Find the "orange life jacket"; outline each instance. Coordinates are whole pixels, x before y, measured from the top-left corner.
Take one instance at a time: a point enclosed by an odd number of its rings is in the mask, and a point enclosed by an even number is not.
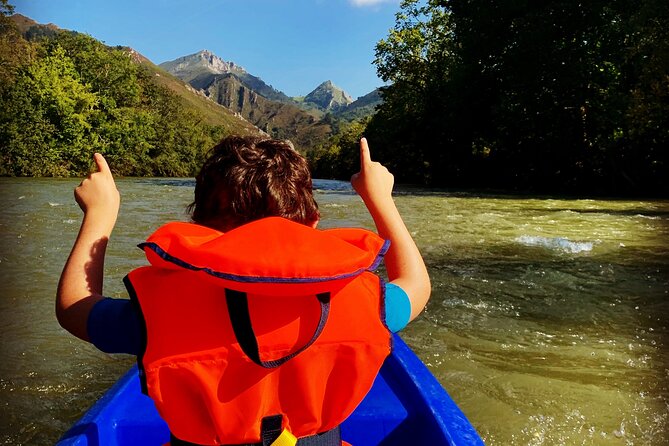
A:
[[[141,244],[151,265],[130,272],[125,281],[132,298],[138,303],[146,325],[146,347],[139,359],[144,388],[177,439],[199,444],[239,444],[260,442],[262,420],[281,414],[281,426],[298,438],[329,431],[342,423],[365,397],[391,347],[391,336],[384,322],[382,279],[370,272],[377,267],[389,244],[375,234],[361,229],[318,230],[273,216],[247,224],[225,233],[190,223],[170,223],[158,229],[145,243]]]

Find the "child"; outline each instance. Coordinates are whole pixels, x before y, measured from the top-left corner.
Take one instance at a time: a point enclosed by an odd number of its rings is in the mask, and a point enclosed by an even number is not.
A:
[[[381,164],[372,161],[366,139],[360,140],[360,170],[350,180],[373,218],[379,235],[360,229],[315,230],[319,216],[307,163],[287,142],[266,139],[231,137],[219,142],[197,176],[192,215],[193,223],[168,223],[141,244],[151,265],[133,271],[124,279],[132,300],[102,297],[104,250],[117,218],[120,198],[105,158],[95,153],[96,171],[75,188],[75,198],[84,213],[81,229],[61,276],[56,299],[56,314],[61,325],[73,334],[107,352],[124,352],[138,355],[143,390],[151,397],[172,431],[172,445],[199,444],[291,444],[340,444],[338,426],[365,396],[390,349],[390,332],[397,331],[422,311],[430,295],[430,282],[423,260],[392,200],[393,176]],[[385,284],[372,273],[383,255],[390,283]]]

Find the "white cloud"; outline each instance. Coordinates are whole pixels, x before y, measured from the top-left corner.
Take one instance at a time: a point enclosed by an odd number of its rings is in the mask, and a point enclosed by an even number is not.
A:
[[[396,3],[399,1],[397,0],[349,0],[349,4],[350,2],[353,6],[360,7],[364,7],[377,5],[383,3]]]

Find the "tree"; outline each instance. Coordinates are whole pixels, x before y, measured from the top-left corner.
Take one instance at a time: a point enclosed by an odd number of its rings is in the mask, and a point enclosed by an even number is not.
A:
[[[34,48],[22,38],[17,28],[10,18],[14,11],[14,7],[5,0],[0,0],[0,94],[13,83],[15,72],[21,67],[31,62],[34,58]]]
[[[359,140],[363,135],[368,122],[367,117],[360,120],[347,123],[339,123],[339,132],[330,137],[327,142],[318,146],[314,149],[306,154],[310,163],[313,176],[326,179],[349,179],[352,174],[359,170]]]
[[[68,58],[62,48],[57,47],[45,57],[19,71],[12,88],[6,93],[5,108],[0,125],[1,140],[7,142],[8,146],[3,155],[3,165],[12,169],[11,173],[15,175],[35,175],[44,176],[63,175],[71,170],[80,172],[88,169],[92,155],[89,147],[93,146],[90,120],[98,103],[97,95],[91,92],[90,88],[80,82],[72,60]]]
[[[669,184],[666,180],[669,174],[669,82],[669,3],[661,0],[643,0],[632,15],[628,25],[624,70],[626,77],[625,87],[629,93],[629,101],[625,112],[623,125],[615,132],[616,152],[611,164],[617,175],[636,190],[649,191],[666,196],[669,194]]]
[[[371,121],[366,132],[372,146],[382,148],[378,153],[378,158],[392,170],[401,181],[425,182],[430,180],[439,153],[434,142],[442,138],[443,125],[439,121],[442,115],[434,112],[442,108],[435,102],[441,95],[439,91],[445,80],[449,78],[452,61],[452,39],[450,15],[447,11],[431,2],[424,4],[415,0],[404,0],[396,17],[396,23],[387,38],[377,44],[375,62],[379,76],[391,85],[381,89],[383,104]]]
[[[398,178],[419,178],[452,186],[487,186],[547,191],[634,192],[657,188],[666,172],[666,130],[667,102],[667,37],[669,4],[658,0],[598,0],[576,4],[568,0],[483,2],[475,0],[405,0],[401,4],[394,29],[378,44],[376,62],[379,75],[392,84],[383,90],[384,103],[368,127],[368,134],[382,140],[389,163],[407,169],[398,171]],[[615,160],[622,157],[634,163],[623,163]]]
[[[0,175],[61,176],[88,174],[92,152],[105,153],[116,175],[188,176],[195,174],[206,152],[223,133],[224,128],[206,124],[200,112],[188,107],[187,101],[156,83],[154,72],[135,61],[131,52],[121,48],[109,48],[87,35],[66,31],[50,33],[26,33],[40,36],[35,43],[28,42],[17,33],[12,34],[16,48],[27,45],[32,50],[33,58],[26,60],[16,57],[18,62],[5,72],[10,81],[0,92]]]
[[[85,79],[92,90],[103,94],[107,99],[105,106],[112,107],[134,107],[140,104],[142,94],[141,85],[138,81],[138,74],[139,66],[133,62],[131,53],[119,48],[109,48],[88,35],[74,32],[61,32],[47,42],[47,48],[61,47],[73,61],[82,79]]]

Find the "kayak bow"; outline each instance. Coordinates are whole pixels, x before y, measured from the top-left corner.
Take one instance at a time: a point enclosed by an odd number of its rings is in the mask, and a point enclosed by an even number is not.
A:
[[[483,442],[472,425],[434,376],[399,336],[394,335],[393,353],[386,360],[370,392],[354,412],[342,425],[342,438],[355,446],[380,445],[417,445],[480,446]],[[134,366],[98,400],[91,409],[63,435],[56,446],[110,446],[161,445],[169,441],[169,430],[158,414],[151,399],[141,393],[137,367]]]

